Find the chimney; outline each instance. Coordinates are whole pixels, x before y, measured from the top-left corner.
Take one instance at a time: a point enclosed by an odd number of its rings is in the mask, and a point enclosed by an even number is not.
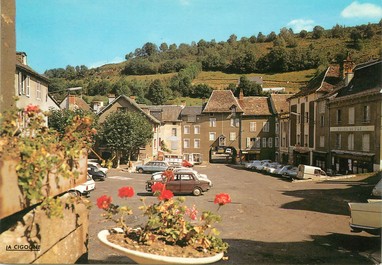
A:
[[[349,52],[347,57],[343,62],[343,77],[345,84],[345,86],[349,86],[348,85],[354,76],[354,74],[353,70],[355,66],[355,64],[352,60],[350,56],[350,54]]]
[[[130,96],[130,99],[135,102],[136,98],[136,96]]]
[[[108,102],[110,105],[111,102],[115,100],[115,94],[109,94],[108,97]]]
[[[181,105],[180,105],[182,108],[182,110],[185,106],[186,108],[186,102],[187,101],[183,100],[181,101]]]
[[[16,54],[16,58],[18,62],[24,65],[27,65],[27,54],[24,52],[17,52]]]
[[[239,96],[239,100],[243,100],[244,96],[243,89],[240,89]]]

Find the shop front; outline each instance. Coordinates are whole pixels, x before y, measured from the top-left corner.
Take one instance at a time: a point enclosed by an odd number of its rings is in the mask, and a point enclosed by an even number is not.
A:
[[[373,163],[375,154],[371,153],[350,152],[342,151],[332,151],[332,169],[335,173],[344,174],[353,174],[362,173],[373,172]]]

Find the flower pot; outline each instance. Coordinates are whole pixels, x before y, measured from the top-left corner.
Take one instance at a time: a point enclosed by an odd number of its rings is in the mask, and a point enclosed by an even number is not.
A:
[[[194,258],[176,257],[172,257],[142,252],[128,249],[119,245],[112,243],[108,241],[107,236],[110,234],[108,230],[103,230],[98,233],[98,237],[101,242],[110,247],[122,253],[132,260],[140,264],[207,264],[215,262],[223,258],[223,252],[217,254],[213,256],[208,257]],[[122,232],[122,229],[116,228],[115,231]]]

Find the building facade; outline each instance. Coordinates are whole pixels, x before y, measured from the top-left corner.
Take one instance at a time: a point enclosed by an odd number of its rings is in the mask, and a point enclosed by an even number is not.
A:
[[[381,164],[381,115],[382,93],[382,61],[375,61],[355,66],[354,75],[347,85],[340,88],[333,97],[329,99],[328,103],[329,115],[329,136],[328,143],[330,148],[331,170],[335,173],[344,174],[370,172],[380,170]]]

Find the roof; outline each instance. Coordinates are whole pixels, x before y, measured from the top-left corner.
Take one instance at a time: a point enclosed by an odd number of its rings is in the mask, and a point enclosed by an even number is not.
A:
[[[30,67],[27,65],[23,64],[16,60],[16,70],[18,67],[18,69],[26,72],[40,80],[46,82],[46,83],[50,83],[50,80],[44,76],[39,74]]]
[[[182,109],[181,114],[183,116],[192,116],[201,115],[202,113],[202,111],[203,107],[201,106],[187,106]]]
[[[274,112],[279,114],[281,113],[285,113],[289,112],[289,103],[287,100],[287,99],[292,96],[289,94],[272,94],[270,95],[271,99],[271,102],[274,109]]]
[[[302,88],[300,91],[290,98],[296,98],[319,92],[324,93],[324,94],[330,92],[337,87],[343,85],[341,74],[340,65],[336,64],[332,64],[324,71],[323,71],[310,80],[306,87]]]
[[[243,115],[272,115],[272,112],[269,104],[268,97],[253,96],[249,96],[243,98],[239,100],[241,106],[244,112]]]
[[[74,106],[78,108],[86,111],[90,111],[91,109],[91,107],[81,98],[73,95],[69,95],[65,97],[60,104],[60,108],[65,109],[72,109]]]
[[[148,113],[145,112],[135,101],[124,95],[120,95],[111,102],[104,108],[99,112],[96,114],[100,116],[101,115],[109,109],[113,105],[119,100],[125,100],[135,108],[142,113],[150,120],[155,123],[160,124],[160,121]]]
[[[337,94],[336,98],[340,98],[346,96],[355,95],[359,95],[373,93],[377,93],[381,91],[382,85],[382,61],[375,61],[371,62],[365,63],[356,67],[354,71],[354,76],[347,86],[343,87]]]
[[[212,113],[210,112],[219,113],[226,113],[231,112],[232,107],[235,106],[237,112],[243,112],[243,111],[238,101],[234,96],[231,90],[213,90],[211,95],[208,100],[202,112],[205,113]]]
[[[174,105],[146,105],[145,108],[147,108],[152,116],[162,122],[171,121],[180,121],[180,115],[182,108],[182,106]]]

